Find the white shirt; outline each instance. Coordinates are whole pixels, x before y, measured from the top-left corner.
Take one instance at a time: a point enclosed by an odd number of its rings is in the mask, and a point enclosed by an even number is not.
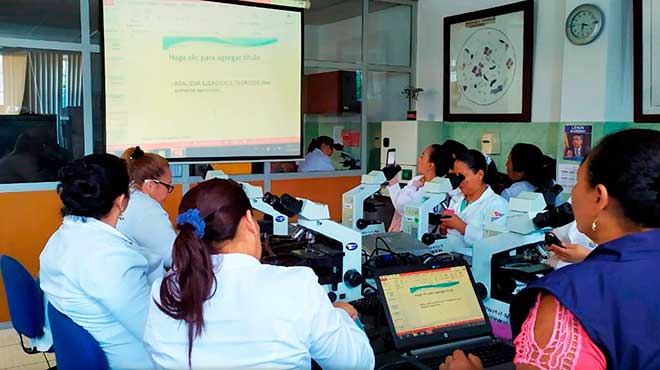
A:
[[[217,291],[204,305],[204,317],[205,329],[202,335],[194,340],[191,361],[192,369],[309,369],[313,358],[324,370],[343,369],[372,369],[374,365],[374,353],[364,332],[355,324],[347,313],[332,306],[316,275],[308,267],[288,267],[263,265],[253,257],[243,254],[227,254],[212,256],[216,267]],[[175,320],[161,311],[152,300],[150,304],[144,339],[153,361],[162,369],[188,369],[188,344],[187,323]],[[152,292],[153,299],[159,302],[161,279],[153,283]]]
[[[150,274],[156,274],[154,279],[162,275],[163,266],[168,268],[171,266],[172,250],[176,234],[167,213],[158,202],[146,194],[138,190],[132,190],[128,205],[117,225],[117,230],[130,238],[133,243],[133,247],[142,253],[149,260]]]
[[[147,276],[147,260],[131,246],[130,240],[114,228],[96,219],[73,216],[66,216],[61,226],[50,238],[40,256],[40,285],[50,303],[57,309],[89,332],[99,343],[106,355],[111,369],[151,369],[153,365],[142,342],[144,326],[147,316],[149,300],[149,282]]]
[[[478,241],[484,238],[484,227],[490,224],[506,225],[506,219],[508,212],[508,204],[506,200],[493,192],[493,191],[488,185],[486,190],[477,200],[466,205],[461,212],[461,205],[465,198],[463,192],[458,192],[452,197],[448,208],[453,210],[455,214],[467,224],[464,235],[461,235],[459,231],[452,229],[448,230],[447,238],[449,246],[454,250],[460,250],[464,248],[470,248]]]
[[[298,168],[298,172],[330,171],[334,171],[335,169],[332,159],[320,150],[320,149],[316,149],[306,155],[305,160],[300,163]]]
[[[389,230],[389,232],[397,232],[401,231],[401,221],[407,204],[416,199],[420,196],[420,192],[422,175],[413,177],[402,189],[399,184],[389,185],[388,188],[389,195],[395,210]]]

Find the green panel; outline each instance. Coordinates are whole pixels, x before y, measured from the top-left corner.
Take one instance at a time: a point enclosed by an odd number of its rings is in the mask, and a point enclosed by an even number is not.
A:
[[[500,172],[505,172],[505,164],[510,150],[514,144],[521,142],[533,144],[537,146],[546,154],[555,157],[557,144],[560,135],[558,134],[560,125],[557,123],[447,123],[445,126],[445,139],[454,139],[464,144],[470,148],[481,150],[480,140],[483,133],[490,132],[499,134],[501,145],[501,150],[500,154],[491,156]]]
[[[418,133],[418,142],[420,150],[421,151],[430,145],[435,144],[441,144],[444,140],[445,135],[444,134],[446,125],[440,122],[435,122],[421,121],[417,123],[419,124]]]

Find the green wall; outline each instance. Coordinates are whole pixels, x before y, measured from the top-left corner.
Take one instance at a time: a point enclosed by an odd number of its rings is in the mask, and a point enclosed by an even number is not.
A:
[[[463,143],[470,148],[480,149],[480,143],[481,135],[486,132],[498,133],[501,141],[501,154],[491,156],[497,165],[499,171],[505,172],[505,164],[509,152],[512,146],[519,142],[531,143],[539,147],[545,154],[558,159],[558,163],[576,163],[562,160],[564,125],[592,125],[592,147],[606,135],[616,131],[631,128],[647,128],[660,131],[660,123],[654,124],[641,124],[626,122],[554,122],[532,123],[498,123],[438,122],[443,125],[442,136],[437,138],[438,144],[448,139],[453,139]],[[380,161],[380,146],[381,126],[380,122],[369,122],[367,135],[368,157],[366,161],[368,171],[378,169]],[[306,122],[305,133],[306,139],[320,135],[332,136],[332,127],[339,124],[335,122]],[[359,125],[353,124],[343,124],[347,128],[359,130]]]

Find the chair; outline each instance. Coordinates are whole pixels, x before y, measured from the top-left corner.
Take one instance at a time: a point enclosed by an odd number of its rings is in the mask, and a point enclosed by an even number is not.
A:
[[[12,325],[19,335],[21,346],[25,353],[30,354],[42,353],[49,367],[50,363],[44,352],[40,351],[35,347],[27,347],[24,341],[23,336],[30,338],[39,338],[44,334],[43,329],[45,321],[43,295],[38,285],[29,272],[14,258],[4,255],[0,255],[0,271],[4,283],[6,296],[10,314]],[[53,352],[51,347],[47,352]]]
[[[109,367],[105,354],[98,343],[89,332],[74,322],[67,316],[63,314],[49,303],[48,306],[48,316],[50,321],[58,370],[107,370]]]
[[[12,325],[19,335],[21,345],[24,351],[29,354],[33,354],[41,352],[34,347],[26,347],[22,336],[30,338],[37,338],[43,336],[43,329],[45,320],[44,315],[44,307],[42,294],[34,279],[30,274],[18,261],[11,257],[4,255],[0,255],[0,270],[4,283],[7,301],[9,309]]]

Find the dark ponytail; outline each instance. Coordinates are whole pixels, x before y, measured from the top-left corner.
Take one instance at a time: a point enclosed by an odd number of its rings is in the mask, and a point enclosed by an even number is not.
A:
[[[334,145],[334,141],[331,137],[325,136],[319,136],[319,137],[312,139],[312,140],[309,145],[308,148],[307,152],[310,153],[314,151],[316,149],[320,149],[323,143],[324,144],[325,144],[332,147]]]
[[[433,163],[435,167],[435,176],[440,177],[446,176],[450,168],[453,168],[453,160],[452,153],[446,149],[443,145],[437,144],[433,144],[430,146],[431,150],[429,157],[429,161]]]
[[[496,166],[492,161],[488,164],[484,155],[477,150],[471,149],[469,150],[458,154],[456,160],[465,163],[469,169],[470,168],[473,173],[477,173],[481,169],[484,173],[483,182],[492,187],[497,183],[497,170]]]
[[[175,240],[172,255],[173,266],[172,271],[164,277],[160,289],[160,304],[156,302],[159,309],[172,318],[185,321],[188,326],[188,350],[189,366],[191,366],[192,345],[195,338],[201,335],[204,327],[203,307],[205,302],[214,295],[217,287],[212,255],[219,253],[218,245],[234,238],[240,221],[251,207],[248,199],[240,185],[230,180],[213,179],[201,183],[186,193],[181,202],[177,222],[179,233]]]

